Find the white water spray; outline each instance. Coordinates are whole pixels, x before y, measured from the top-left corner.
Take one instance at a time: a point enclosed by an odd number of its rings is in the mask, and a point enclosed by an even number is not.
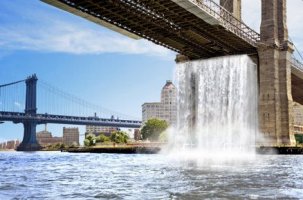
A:
[[[178,64],[176,72],[176,76],[178,87],[178,126],[172,136],[174,149],[178,151],[178,155],[188,158],[192,156],[199,159],[205,158],[224,160],[232,158],[245,157],[249,155],[254,155],[255,149],[255,137],[258,131],[257,106],[257,67],[246,54],[242,56],[233,56],[187,62]]]

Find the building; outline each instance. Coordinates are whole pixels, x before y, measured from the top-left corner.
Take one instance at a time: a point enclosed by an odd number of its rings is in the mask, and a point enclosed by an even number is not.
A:
[[[149,119],[156,118],[160,119],[164,119],[163,108],[163,104],[160,102],[155,102],[151,103],[144,103],[142,106],[142,120],[143,124]]]
[[[62,143],[62,137],[53,137],[51,132],[50,132],[45,129],[46,130],[41,131],[36,133],[37,140],[40,145],[44,147],[47,146],[55,144]]]
[[[79,146],[79,129],[77,128],[69,128],[63,127],[63,144],[70,146],[70,145],[74,145]]]
[[[107,136],[109,136],[112,132],[117,131],[120,129],[116,127],[101,126],[97,126],[87,125],[86,128],[86,135],[89,134],[93,134],[97,136],[101,134],[103,134]]]
[[[7,141],[6,144],[6,149],[15,149],[15,140],[9,140],[11,141]]]
[[[16,149],[20,143],[19,140],[12,140],[8,141],[5,142],[1,143],[0,144],[0,149]]]
[[[177,121],[177,90],[172,81],[168,80],[161,90],[161,100],[160,102],[148,103],[144,103],[142,106],[142,120],[143,124],[148,120],[154,118],[156,118],[164,120],[169,124],[171,125],[175,125]]]
[[[135,141],[140,140],[142,139],[140,129],[135,129],[134,132],[134,140],[137,140]]]
[[[170,124],[176,124],[177,120],[177,90],[172,81],[167,81],[163,88],[162,87],[161,96],[161,102],[163,105],[162,111],[163,119],[167,121]]]
[[[95,126],[87,125],[86,128],[86,132],[89,133],[111,133],[115,131],[117,131],[120,129],[116,127],[104,126]]]

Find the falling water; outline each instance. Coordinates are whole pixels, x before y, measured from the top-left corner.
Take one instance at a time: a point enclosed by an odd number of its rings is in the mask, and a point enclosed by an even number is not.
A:
[[[174,146],[179,149],[183,148],[188,150],[187,154],[197,154],[196,156],[201,157],[205,156],[213,158],[218,156],[226,158],[231,156],[233,157],[241,155],[254,154],[255,136],[257,132],[257,67],[247,55],[241,55],[194,61],[177,64],[176,78],[178,83],[178,126],[174,136]]]

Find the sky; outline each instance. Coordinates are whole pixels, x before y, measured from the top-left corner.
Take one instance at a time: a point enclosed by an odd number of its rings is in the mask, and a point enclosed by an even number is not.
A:
[[[166,80],[170,80],[174,78],[175,57],[176,53],[145,40],[134,40],[125,36],[44,3],[37,0],[0,0],[0,84],[21,80],[32,74],[36,73],[39,80],[48,83],[57,88],[99,106],[140,119],[141,115],[141,105],[145,102],[154,102],[160,100],[160,91]],[[303,5],[303,0],[288,0],[288,25],[291,38],[299,49],[303,49],[303,17],[302,13]],[[260,1],[242,0],[242,7],[243,21],[255,30],[259,32],[261,9]],[[0,141],[12,139],[23,139],[23,129],[21,124],[6,123],[0,125]],[[62,125],[48,125],[48,129],[56,136],[62,136]],[[44,126],[38,126],[37,131],[43,130]],[[80,133],[84,133],[84,127],[80,126]]]

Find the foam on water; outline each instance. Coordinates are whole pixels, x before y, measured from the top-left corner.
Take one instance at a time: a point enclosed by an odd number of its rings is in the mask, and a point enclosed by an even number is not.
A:
[[[186,159],[200,159],[205,162],[211,161],[224,161],[249,159],[255,155],[255,137],[258,131],[257,106],[257,67],[246,54],[239,56],[233,56],[194,61],[177,64],[176,75],[178,90],[178,125],[171,133],[170,141],[171,151],[174,154]]]

